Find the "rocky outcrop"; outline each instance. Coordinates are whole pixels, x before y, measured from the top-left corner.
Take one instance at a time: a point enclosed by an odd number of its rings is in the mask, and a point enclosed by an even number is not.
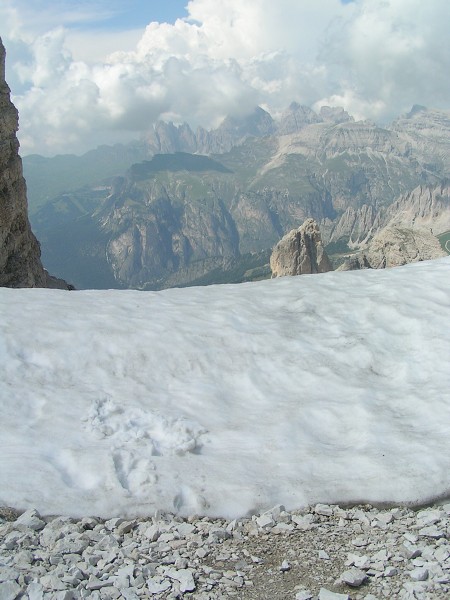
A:
[[[373,238],[367,250],[352,257],[338,269],[341,270],[353,270],[369,268],[376,269],[394,267],[416,262],[434,259],[447,256],[446,252],[442,249],[438,239],[429,231],[416,229],[409,229],[393,226],[389,226],[379,231]]]
[[[365,204],[361,207],[356,209],[350,206],[344,212],[335,226],[330,237],[331,242],[342,239],[347,240],[349,248],[359,247],[360,244],[365,242],[374,228],[379,227],[380,217],[373,206]]]
[[[286,135],[295,133],[299,131],[310,124],[323,122],[322,120],[311,108],[300,105],[294,101],[282,115],[277,125],[277,135]]]
[[[450,126],[450,111],[430,109],[415,104],[409,113],[395,120],[391,126],[391,130],[395,132],[405,147],[405,153],[414,153],[429,173],[442,173],[448,177],[450,173],[450,155],[449,148]]]
[[[61,280],[50,277],[43,267],[40,258],[40,248],[38,242],[33,234],[29,223],[27,209],[26,186],[22,171],[22,163],[18,153],[19,143],[16,134],[18,127],[18,113],[10,99],[10,91],[5,80],[5,49],[0,39],[0,286],[7,287],[50,287],[67,288],[67,284]]]
[[[365,204],[358,208],[349,206],[335,223],[329,224],[321,222],[321,229],[325,232],[324,239],[328,243],[344,239],[350,249],[364,249],[372,237],[384,227],[393,226],[408,229],[431,231],[435,236],[450,231],[450,180],[445,179],[433,185],[421,185],[398,197],[389,207],[376,210],[374,206]]]
[[[272,273],[272,277],[289,276],[306,274],[327,272],[333,270],[333,268],[323,246],[319,229],[317,223],[312,219],[308,219],[296,230],[291,231],[281,239],[275,247],[270,258],[270,265]]]
[[[240,117],[226,117],[217,129],[207,130],[202,127],[198,127],[195,134],[188,124],[175,125],[171,122],[167,123],[160,121],[146,134],[146,142],[153,153],[190,152],[204,154],[220,154],[228,151],[235,146],[239,146],[250,137],[262,137],[274,134],[276,129],[276,125],[270,114],[260,107],[256,107],[251,114]]]
[[[430,230],[435,236],[450,231],[450,180],[447,179],[434,186],[419,186],[410,192],[402,196],[398,199],[387,209],[385,219],[388,224],[403,227],[415,229],[419,228]]]

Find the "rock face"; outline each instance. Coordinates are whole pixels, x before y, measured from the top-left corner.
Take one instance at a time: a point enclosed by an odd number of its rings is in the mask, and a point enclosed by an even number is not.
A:
[[[272,272],[272,277],[287,276],[327,272],[333,270],[333,268],[323,246],[319,229],[317,223],[312,219],[308,219],[297,230],[293,230],[286,234],[275,247],[270,258],[270,265]]]
[[[395,225],[415,229],[417,228],[426,229],[437,235],[450,231],[450,179],[444,179],[443,181],[434,186],[419,186],[407,194],[403,195],[394,202],[388,209],[386,215],[386,222],[390,225]]]
[[[379,231],[373,238],[367,250],[353,257],[341,266],[339,270],[354,270],[368,268],[378,269],[399,266],[410,263],[439,258],[448,255],[441,247],[438,239],[429,231],[418,229],[410,229],[398,227],[391,225]]]
[[[445,178],[435,185],[419,185],[411,191],[401,195],[388,207],[377,211],[373,205],[364,204],[356,209],[350,205],[345,211],[329,233],[329,238],[332,242],[342,239],[346,240],[349,248],[360,248],[365,246],[370,238],[383,227],[394,225],[398,227],[409,229],[419,229],[431,231],[435,236],[450,231],[450,180]]]
[[[22,171],[22,163],[18,153],[19,145],[16,135],[18,127],[18,113],[10,99],[10,91],[5,80],[5,49],[0,38],[0,286],[7,287],[52,287],[67,288],[67,283],[50,277],[41,264],[39,244],[32,232],[28,219],[27,209],[26,186]]]

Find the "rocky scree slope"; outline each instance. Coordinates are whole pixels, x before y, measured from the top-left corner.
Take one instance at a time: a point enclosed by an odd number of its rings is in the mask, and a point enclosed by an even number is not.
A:
[[[132,600],[143,598],[216,600],[226,598],[249,600],[377,600],[385,599],[423,600],[448,598],[450,590],[450,504],[439,505],[416,511],[403,507],[380,509],[367,505],[345,508],[334,505],[319,504],[301,511],[287,512],[281,504],[261,514],[231,521],[193,516],[185,519],[169,514],[157,514],[152,518],[103,520],[98,518],[42,517],[33,509],[21,514],[9,509],[0,510],[0,597],[10,599],[74,600],[78,598]]]
[[[10,91],[5,80],[5,49],[0,38],[0,286],[13,287],[55,287],[67,289],[67,284],[63,281],[49,276],[43,267],[40,258],[40,246],[32,232],[28,219],[25,181],[23,177],[21,160],[19,154],[19,144],[16,134],[18,127],[18,113],[10,99]]]

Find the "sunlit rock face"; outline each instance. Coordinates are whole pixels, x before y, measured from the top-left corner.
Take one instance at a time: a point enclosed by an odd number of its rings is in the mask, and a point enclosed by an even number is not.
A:
[[[301,227],[286,234],[275,247],[270,258],[270,265],[272,272],[272,277],[287,276],[327,272],[333,270],[333,268],[323,246],[319,229],[316,222],[312,219],[307,219]]]
[[[19,143],[16,135],[18,128],[18,114],[17,110],[10,100],[10,90],[5,80],[5,49],[0,38],[0,286],[9,287],[52,287],[67,288],[67,284],[61,280],[50,277],[43,267],[40,258],[40,249],[39,244],[32,232],[29,222],[27,209],[26,186],[22,170],[22,163],[19,153]]]
[[[386,268],[399,266],[414,262],[436,259],[448,255],[441,247],[438,239],[429,231],[422,229],[409,229],[391,225],[379,231],[373,238],[369,245],[367,250],[352,257],[341,266],[339,270],[354,270],[368,268]]]

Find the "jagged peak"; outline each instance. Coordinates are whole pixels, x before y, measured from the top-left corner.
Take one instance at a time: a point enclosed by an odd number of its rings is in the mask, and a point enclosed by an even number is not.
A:
[[[6,51],[1,38],[0,36],[0,80],[1,82],[5,81],[5,75]]]
[[[427,107],[426,107],[422,105],[414,104],[411,109],[404,117],[409,119],[412,118],[417,114],[422,112],[426,112],[428,111]]]

